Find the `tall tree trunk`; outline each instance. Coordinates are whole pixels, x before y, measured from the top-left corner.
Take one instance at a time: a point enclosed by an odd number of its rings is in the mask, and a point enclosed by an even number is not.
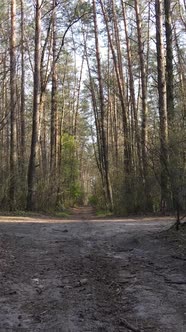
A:
[[[158,84],[159,106],[160,128],[160,153],[161,175],[161,210],[164,211],[166,210],[168,202],[168,135],[167,112],[167,107],[166,88],[165,65],[165,58],[163,40],[163,15],[162,0],[155,0],[156,24],[156,38],[157,56],[158,78]]]
[[[13,210],[16,208],[16,180],[17,158],[17,133],[16,118],[17,114],[16,99],[17,99],[16,92],[16,2],[15,0],[11,0],[11,25],[10,48],[10,103],[11,121],[11,125],[10,148],[10,193],[9,191],[10,197],[10,209]]]
[[[182,53],[180,47],[177,33],[175,25],[174,28],[174,37],[176,49],[177,59],[178,57],[177,68],[179,77],[180,85],[180,96],[182,97],[181,106],[182,116],[183,122],[183,126],[186,119],[186,93],[185,88],[186,84],[185,65],[184,66],[185,60],[186,59],[182,57]]]
[[[142,106],[142,138],[141,136],[142,152],[143,172],[144,179],[146,178],[147,174],[147,116],[148,112],[147,105],[147,93],[146,78],[146,74],[144,56],[144,50],[142,38],[141,16],[139,5],[139,0],[135,0],[136,23],[137,25],[138,46],[138,52],[140,63],[140,70],[141,86]]]
[[[24,43],[24,0],[21,0],[21,104],[20,108],[21,122],[21,162],[22,166],[21,168],[24,175],[25,173],[25,128],[25,61],[24,48],[25,50]]]
[[[147,124],[148,109],[147,102],[147,76],[145,64],[144,47],[142,37],[142,22],[140,8],[139,0],[135,0],[135,4],[136,22],[137,26],[138,46],[138,51],[140,66],[140,72],[141,88],[142,110],[142,117],[141,138],[141,145],[142,157],[143,173],[144,189],[146,198],[146,202],[145,204],[147,209],[151,208],[150,195],[149,187],[148,182],[148,173],[147,152],[148,137]]]
[[[117,81],[119,93],[119,97],[121,105],[123,121],[124,141],[124,158],[125,174],[129,176],[131,169],[131,152],[129,140],[129,134],[128,121],[127,112],[126,97],[124,93],[123,81],[120,75],[120,72],[117,58],[110,32],[109,28],[108,19],[103,2],[104,1],[100,0],[100,3],[105,23],[109,42],[112,54]]]
[[[171,13],[171,1],[169,0],[164,0],[165,20],[165,24],[166,44],[166,72],[167,92],[167,108],[168,124],[169,128],[171,128],[173,120],[174,120],[174,88],[173,77],[174,79],[173,72],[173,32]]]
[[[103,188],[104,197],[107,202],[107,194],[105,182],[104,164],[103,159],[103,150],[101,136],[101,131],[100,126],[101,126],[99,118],[98,113],[97,101],[94,89],[93,79],[91,75],[91,73],[88,55],[86,49],[85,53],[87,64],[89,76],[91,92],[92,105],[94,114],[96,131],[98,154],[95,148],[95,142],[93,145],[95,158],[97,166],[98,169],[101,177],[101,180]]]
[[[39,120],[40,98],[40,70],[41,50],[40,52],[41,44],[41,4],[42,0],[36,0],[35,19],[35,42],[34,65],[34,78],[33,101],[33,116],[32,133],[31,150],[29,162],[28,173],[28,185],[27,206],[27,210],[34,210],[34,194],[36,182],[36,164],[38,155],[39,124]]]
[[[83,53],[81,62],[80,69],[79,79],[77,85],[77,87],[76,104],[74,108],[73,117],[73,134],[76,140],[77,130],[78,115],[80,100],[81,84],[82,82],[83,70],[85,54]]]
[[[103,86],[103,82],[101,70],[101,66],[100,53],[98,37],[97,15],[96,10],[96,4],[95,0],[93,0],[93,11],[94,27],[95,41],[96,53],[97,69],[98,73],[99,91],[99,103],[101,119],[101,127],[100,125],[101,133],[101,139],[103,158],[103,163],[104,177],[107,196],[107,200],[108,206],[110,210],[113,210],[113,202],[112,191],[109,176],[108,154],[108,145],[106,139],[105,123],[106,119],[105,112],[104,99]]]
[[[51,102],[51,145],[50,166],[50,170],[54,177],[53,178],[55,177],[57,164],[57,147],[58,127],[58,116],[57,111],[58,113],[57,106],[57,67],[56,58],[57,54],[56,47],[56,12],[57,0],[53,0],[53,4],[52,23],[52,30],[53,39],[52,37],[53,42],[52,53],[53,58],[52,75],[52,81]]]
[[[136,145],[138,161],[139,171],[139,172],[142,177],[141,153],[141,146],[140,142],[141,142],[139,127],[138,122],[138,113],[136,99],[135,94],[134,79],[132,67],[132,62],[131,45],[130,40],[128,34],[128,26],[126,16],[126,4],[124,4],[123,0],[121,0],[122,10],[124,25],[125,37],[126,41],[127,57],[128,64],[129,80],[130,93],[131,97],[132,111],[132,117],[134,118],[135,136]]]
[[[124,155],[125,175],[126,179],[125,180],[125,188],[126,186],[128,193],[129,191],[130,183],[130,179],[127,179],[127,175],[129,175],[132,162],[131,152],[132,150],[129,143],[130,130],[129,127],[130,127],[129,120],[129,104],[127,96],[127,90],[125,85],[125,79],[123,63],[123,59],[121,47],[120,34],[119,29],[118,18],[116,10],[116,4],[115,0],[111,0],[112,11],[114,36],[113,41],[113,46],[116,46],[114,51],[114,47],[110,47],[113,55],[113,51],[117,52],[116,53],[117,60],[117,64],[115,64],[115,68],[118,67],[118,76],[120,77],[120,81],[122,93],[122,96],[120,97],[120,101],[123,100],[122,105],[125,107],[122,107],[123,128],[124,136]],[[116,105],[114,105],[114,111],[116,111]],[[118,80],[117,75],[116,73],[116,78],[118,82]],[[109,45],[111,46],[110,43],[109,41]],[[130,152],[130,157],[129,154],[129,150]],[[114,126],[114,122],[112,125]]]

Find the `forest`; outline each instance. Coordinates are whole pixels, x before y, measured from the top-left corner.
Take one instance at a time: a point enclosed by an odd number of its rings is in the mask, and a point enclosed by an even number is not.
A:
[[[186,0],[0,0],[0,327],[0,331],[88,332],[186,332],[186,112]]]
[[[8,211],[62,211],[71,206],[93,205],[99,210],[106,210],[119,215],[146,213],[164,213],[177,211],[178,217],[186,207],[186,38],[186,0],[120,0],[92,0],[86,1],[46,0],[2,0],[0,6],[0,172],[0,209]]]

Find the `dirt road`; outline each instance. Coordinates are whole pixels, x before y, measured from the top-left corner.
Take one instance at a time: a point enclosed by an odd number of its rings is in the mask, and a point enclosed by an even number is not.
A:
[[[186,249],[184,245],[186,238],[185,233],[178,235],[167,231],[173,221],[166,219],[124,219],[96,220],[90,209],[82,210],[75,210],[72,218],[68,220],[63,220],[40,218],[0,217],[0,331],[37,331],[90,332],[142,331],[153,332],[186,332]]]

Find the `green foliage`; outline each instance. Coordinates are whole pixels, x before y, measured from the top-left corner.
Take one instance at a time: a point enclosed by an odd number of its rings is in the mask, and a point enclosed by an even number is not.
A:
[[[96,207],[98,204],[98,202],[99,198],[95,195],[91,195],[88,200],[89,205],[94,206],[92,207]]]
[[[56,25],[61,28],[56,30],[56,52],[58,53],[65,30],[67,34],[56,65],[57,83],[56,103],[57,108],[56,139],[56,160],[58,164],[54,172],[50,165],[51,145],[51,76],[43,97],[44,102],[41,119],[39,155],[35,169],[36,175],[36,186],[34,190],[35,210],[51,212],[56,211],[58,215],[66,217],[65,207],[81,204],[88,202],[97,209],[99,215],[107,215],[106,195],[103,186],[105,173],[97,170],[103,155],[101,121],[100,94],[95,47],[95,32],[93,26],[92,1],[74,0],[65,0],[60,2],[56,8]],[[125,101],[129,135],[128,141],[131,151],[131,167],[130,174],[125,174],[123,114],[120,101],[117,76],[115,71],[111,49],[108,45],[108,36],[100,8],[100,2],[96,2],[98,18],[98,36],[100,47],[101,72],[104,96],[104,113],[103,130],[105,130],[108,152],[108,161],[109,177],[112,189],[115,215],[126,215],[130,213],[159,212],[161,196],[160,131],[161,127],[158,110],[157,71],[157,56],[151,40],[155,40],[155,23],[149,16],[147,2],[140,6],[142,21],[142,39],[145,59],[148,59],[147,82],[148,107],[147,126],[148,130],[147,151],[147,179],[142,178],[143,171],[140,164],[142,158],[140,154],[142,147],[141,136],[142,114],[139,48],[134,20],[135,10],[132,5],[134,1],[130,0],[126,5],[126,16],[130,41],[131,60],[137,111],[137,126],[139,130],[139,151],[137,151],[137,142],[131,87],[130,89],[129,65],[127,61],[126,38],[124,33],[122,7],[119,1],[115,3],[119,34],[122,62],[126,90]],[[186,209],[186,174],[185,87],[184,67],[185,47],[182,22],[179,11],[174,7],[172,15],[175,28],[174,52],[175,56],[174,73],[174,99],[175,109],[174,120],[169,129],[168,161],[167,174],[169,179],[168,188],[168,208],[174,209],[177,201],[182,210]],[[17,45],[16,51],[17,85],[17,116],[20,120],[21,88],[22,77],[21,66],[21,52],[24,51],[25,89],[25,150],[24,171],[21,164],[22,158],[20,151],[21,131],[21,121],[17,122],[17,150],[18,154],[16,188],[16,207],[18,211],[24,210],[27,193],[27,176],[31,142],[33,99],[33,78],[30,74],[34,68],[34,50],[35,8],[26,1],[24,5],[25,22],[24,29],[24,39],[29,41],[29,45],[21,45],[20,12],[16,14],[17,21],[16,25]],[[10,174],[10,145],[11,129],[9,113],[11,84],[9,75],[10,67],[8,54],[10,49],[9,40],[10,11],[8,2],[4,1],[0,4],[0,20],[1,28],[0,45],[2,58],[0,63],[1,75],[0,95],[1,113],[0,172],[0,210],[8,210],[10,206],[9,192]],[[41,53],[44,54],[41,79],[45,79],[52,66],[52,24],[49,32],[48,28],[53,14],[50,1],[44,1],[42,5],[42,15],[41,30],[42,38]],[[114,37],[114,26],[111,2],[103,1],[109,20],[109,28],[117,58],[117,42]],[[81,57],[85,60],[82,73],[79,72]],[[87,59],[90,67],[90,78],[86,71],[87,67]],[[97,129],[95,125],[95,110],[97,111]],[[101,147],[101,158],[98,152],[98,143]],[[95,96],[95,109],[91,100]],[[146,180],[149,189],[144,188]],[[70,23],[74,23],[69,30],[68,29]],[[149,27],[149,40],[147,37]],[[118,65],[120,59],[116,58]],[[180,9],[184,9],[180,3]],[[83,43],[87,38],[87,44]]]
[[[90,19],[90,15],[92,11],[92,8],[89,2],[88,4],[88,1],[86,1],[78,0],[76,4],[74,14],[75,18],[81,17],[81,21],[85,24],[87,24],[88,23]]]
[[[72,206],[75,204],[80,204],[84,201],[83,200],[84,195],[83,190],[78,178],[79,178],[79,164],[76,152],[77,143],[73,135],[71,135],[67,133],[65,133],[62,137],[63,158],[62,167],[62,186],[63,198],[63,202],[65,206]]]
[[[66,184],[68,184],[68,191],[72,183],[74,183],[74,179],[77,177],[78,173],[78,162],[76,157],[75,156],[75,149],[76,145],[74,136],[71,135],[67,133],[65,133],[62,137],[63,160],[62,166],[63,178],[63,182]]]
[[[73,152],[75,148],[75,140],[74,136],[67,133],[64,133],[62,137],[62,142],[63,148],[65,152]]]
[[[109,217],[113,216],[113,213],[107,210],[97,210],[96,213],[97,216],[102,218]]]
[[[76,203],[82,204],[84,194],[81,187],[79,183],[72,183],[70,187],[70,194],[75,204]]]
[[[67,210],[63,211],[57,211],[53,212],[52,210],[52,214],[54,217],[61,218],[65,218],[66,219],[67,217],[67,220],[70,216],[70,212]]]

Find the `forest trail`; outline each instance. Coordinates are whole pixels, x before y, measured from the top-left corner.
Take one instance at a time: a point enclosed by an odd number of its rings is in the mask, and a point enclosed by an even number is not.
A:
[[[186,262],[185,233],[178,234],[168,231],[172,221],[167,218],[159,218],[96,219],[93,210],[89,208],[73,209],[73,215],[67,220],[21,217],[0,217],[0,331],[30,331],[95,332],[141,331],[148,332],[184,332],[186,320]]]
[[[95,210],[94,208],[89,206],[84,206],[86,207],[82,206],[84,207],[76,207],[71,209],[72,217],[73,219],[82,220],[88,220],[95,219],[96,217]]]

